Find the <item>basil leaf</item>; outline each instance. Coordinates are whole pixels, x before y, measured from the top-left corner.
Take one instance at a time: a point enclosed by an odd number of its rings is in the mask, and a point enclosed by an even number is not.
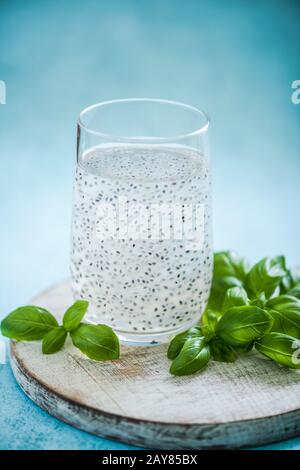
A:
[[[272,259],[276,262],[276,263],[280,265],[285,274],[284,275],[281,280],[279,285],[280,289],[280,294],[285,294],[292,287],[293,283],[293,281],[291,273],[289,269],[288,268],[287,269],[285,256],[281,255],[282,256],[277,256]]]
[[[286,366],[291,368],[300,369],[300,341],[297,339],[291,336],[276,332],[271,332],[262,337],[260,340],[255,343],[255,347],[258,351],[272,360],[278,363]]]
[[[287,291],[287,295],[295,297],[299,299],[300,299],[300,282],[298,285],[297,283],[294,287]]]
[[[272,331],[279,332],[295,337],[300,338],[300,300],[295,297],[288,295],[282,295],[269,300],[266,304],[268,311],[274,320],[272,328]]]
[[[247,293],[243,287],[233,287],[229,289],[228,289],[226,293],[223,305],[223,311],[225,311],[232,307],[239,306],[247,305],[249,304],[249,300],[247,294]]]
[[[297,268],[293,268],[290,272],[291,278],[292,280],[290,288],[286,291],[286,294],[289,295],[296,297],[299,299],[300,299],[300,269],[298,266]]]
[[[272,325],[272,319],[268,313],[258,307],[252,306],[242,306],[238,307],[233,307],[225,312],[219,321],[216,327],[216,334],[222,341],[232,346],[238,346],[245,345],[264,335],[268,331],[269,331]]]
[[[85,300],[78,300],[70,306],[66,311],[63,318],[63,325],[66,330],[70,332],[74,330],[78,327],[87,311],[89,304],[89,302]]]
[[[204,336],[206,341],[208,342],[213,338],[215,337],[215,326],[211,324],[209,324],[201,326],[202,335]]]
[[[298,266],[299,267],[292,268],[290,271],[292,279],[292,285],[293,287],[300,284],[300,267]]]
[[[91,359],[98,361],[112,360],[119,358],[119,342],[118,338],[110,326],[100,324],[96,325],[81,323],[78,328],[70,333],[73,344]]]
[[[213,310],[221,310],[223,305],[224,299],[227,289],[237,286],[242,287],[248,270],[248,267],[245,259],[239,257],[233,252],[228,251],[224,252],[218,252],[214,254],[214,263],[212,285],[208,306]]]
[[[65,342],[67,335],[67,331],[63,328],[65,327],[60,326],[60,327],[55,328],[48,332],[44,337],[42,343],[42,350],[43,354],[51,354],[55,353],[60,350],[63,346]]]
[[[222,314],[222,312],[220,311],[212,310],[211,308],[207,307],[204,312],[201,319],[201,329],[204,336],[207,341],[208,341],[215,336],[215,328],[218,321]]]
[[[201,328],[199,327],[191,327],[191,328],[183,332],[178,334],[174,337],[170,343],[169,348],[168,346],[167,357],[170,359],[174,359],[179,354],[185,343],[189,338],[197,337],[202,336]]]
[[[214,310],[208,307],[207,307],[204,312],[201,319],[201,325],[211,325],[212,327],[215,325],[222,314],[222,313],[223,312]]]
[[[39,340],[43,338],[47,332],[58,326],[58,324],[55,318],[50,312],[43,308],[29,305],[27,306],[20,307],[13,311],[1,321],[1,330],[3,335],[12,339],[23,341]]]
[[[216,338],[210,342],[211,354],[214,360],[221,362],[226,362],[226,363],[235,361],[237,356],[236,353],[233,348],[222,341]]]
[[[283,271],[287,272],[286,260],[284,255],[279,255],[272,258],[272,259],[274,263],[280,265],[283,270]]]
[[[260,296],[260,294],[264,293],[267,299],[272,295],[282,279],[285,275],[285,271],[283,270],[281,262],[276,258],[270,258],[266,257],[253,266],[249,272],[247,276],[245,285],[247,291],[250,298],[256,298]]]
[[[250,305],[256,306],[260,308],[264,309],[266,302],[266,298],[263,292],[258,296],[260,297],[255,298],[250,301]]]
[[[171,365],[170,369],[170,373],[177,376],[189,375],[194,373],[200,370],[205,367],[208,362],[210,358],[210,349],[209,345],[205,342],[203,337],[194,337],[187,340],[179,354],[174,360]]]
[[[214,273],[216,277],[234,277],[244,282],[248,269],[248,265],[245,259],[238,256],[235,252],[231,251],[225,251],[221,252],[216,252],[214,255]]]

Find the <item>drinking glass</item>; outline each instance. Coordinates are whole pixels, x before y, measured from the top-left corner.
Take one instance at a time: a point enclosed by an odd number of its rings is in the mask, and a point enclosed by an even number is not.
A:
[[[77,162],[73,200],[71,264],[73,295],[77,298],[84,298],[90,302],[88,321],[110,325],[123,341],[140,344],[153,344],[167,341],[173,335],[190,327],[198,322],[208,300],[212,274],[212,255],[211,179],[207,143],[209,120],[206,114],[195,107],[176,102],[156,99],[125,99],[95,104],[82,111],[78,121]]]

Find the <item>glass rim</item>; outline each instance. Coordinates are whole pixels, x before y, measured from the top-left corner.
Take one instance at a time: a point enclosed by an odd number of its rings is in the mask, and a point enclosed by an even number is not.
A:
[[[80,112],[77,123],[80,128],[91,134],[96,135],[104,139],[117,142],[124,142],[139,143],[150,142],[155,143],[172,142],[199,135],[204,133],[208,130],[210,123],[210,118],[206,112],[192,105],[189,105],[181,102],[170,100],[154,98],[126,98],[124,99],[115,99],[96,103],[85,108]],[[135,103],[133,102],[163,104],[172,105],[186,110],[204,119],[204,124],[192,131],[187,133],[164,137],[152,136],[144,136],[140,137],[136,136],[126,136],[111,134],[96,130],[83,123],[83,117],[93,110],[107,106],[124,103]]]

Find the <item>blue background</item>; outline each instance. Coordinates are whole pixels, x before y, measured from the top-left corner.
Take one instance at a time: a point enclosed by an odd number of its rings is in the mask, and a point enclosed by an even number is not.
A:
[[[195,105],[208,111],[212,119],[210,139],[214,182],[214,215],[215,249],[232,248],[254,261],[263,256],[285,253],[290,264],[300,264],[299,223],[300,178],[300,107],[291,103],[291,83],[300,77],[300,2],[283,0],[147,1],[68,1],[0,0],[0,79],[7,83],[7,104],[0,106],[0,159],[1,248],[0,299],[1,315],[22,304],[41,290],[69,275],[69,232],[72,186],[75,163],[75,127],[78,111],[90,104],[109,99],[132,97],[154,97],[178,100]],[[113,449],[130,447],[86,434],[56,420],[39,409],[24,396],[15,383],[8,365],[2,365],[0,371],[0,447],[7,449]],[[300,448],[300,438],[271,446],[275,448]]]

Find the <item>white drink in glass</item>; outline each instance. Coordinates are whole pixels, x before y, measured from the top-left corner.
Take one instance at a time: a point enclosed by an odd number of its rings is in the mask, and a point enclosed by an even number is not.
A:
[[[90,302],[88,319],[93,322],[110,325],[122,339],[139,342],[159,342],[167,340],[169,336],[190,327],[198,321],[208,299],[212,273],[212,245],[210,168],[207,158],[197,151],[181,146],[147,145],[125,145],[99,146],[86,151],[77,165],[73,202],[71,267],[74,298],[84,298]],[[196,229],[202,233],[200,242],[196,244],[178,236],[178,220],[171,213],[174,206],[178,217],[178,208],[200,207],[202,216]],[[170,211],[170,219],[161,221],[159,237],[150,236],[153,219],[157,220],[157,210],[161,207]],[[183,228],[191,223],[192,211],[180,212],[179,220]],[[119,213],[120,201],[127,207],[127,220]],[[142,227],[140,216],[143,208],[148,215],[148,221]],[[126,223],[132,228],[124,235],[124,229]],[[119,222],[117,227],[114,220],[117,213]],[[168,237],[163,231],[169,227]],[[107,215],[110,207],[111,213]]]

